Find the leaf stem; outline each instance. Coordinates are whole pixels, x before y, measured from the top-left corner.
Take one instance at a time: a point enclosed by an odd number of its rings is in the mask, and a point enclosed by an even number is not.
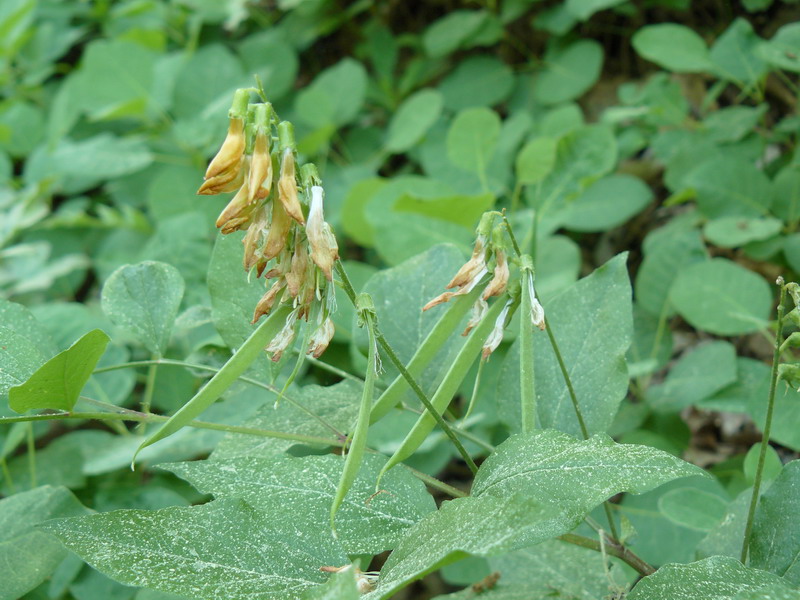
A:
[[[617,557],[633,568],[643,576],[648,576],[654,574],[656,569],[630,550],[615,540],[607,540],[604,546],[607,554]],[[585,548],[601,552],[602,549],[600,541],[584,537],[576,534],[569,533],[558,537],[559,540]]]
[[[446,434],[461,455],[473,474],[477,473],[477,466],[450,427],[435,409],[425,393],[403,364],[378,327],[375,326],[375,336],[381,348],[406,381],[439,426]],[[355,291],[341,262],[337,260],[336,269],[341,279],[343,288],[353,304],[357,308],[357,300]]]
[[[778,302],[775,342],[770,382],[767,411],[763,433],[763,437],[758,460],[743,541],[740,560],[742,564],[746,564],[756,509],[758,502],[767,450],[769,443],[774,407],[774,402],[778,376],[778,368],[780,360],[780,349],[783,337],[784,304],[786,296],[786,288],[781,277],[777,280],[781,287],[779,303]]]
[[[528,268],[522,268],[522,278],[520,326],[520,343],[519,366],[521,418],[521,428],[523,433],[527,433],[536,429],[537,413],[537,407],[535,385],[535,378],[533,326],[531,315],[532,300],[530,292],[531,287],[530,283],[533,276],[530,266],[530,258],[526,256],[523,265],[527,262]]]
[[[26,433],[27,445],[28,462],[30,478],[30,487],[32,489],[37,487],[37,475],[36,454],[35,441],[33,429],[33,424],[29,422]]]

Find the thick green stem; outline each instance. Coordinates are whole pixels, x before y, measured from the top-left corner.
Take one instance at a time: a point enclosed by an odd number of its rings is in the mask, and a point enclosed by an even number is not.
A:
[[[531,286],[529,280],[533,275],[530,268],[523,268],[522,272],[520,328],[520,348],[519,367],[521,410],[521,425],[523,433],[531,432],[536,428],[537,408],[536,403],[533,334],[534,333],[531,315],[532,299],[530,295]],[[529,257],[524,257],[530,261]]]
[[[35,441],[33,429],[33,424],[29,423],[26,434],[27,434],[27,448],[29,472],[30,478],[30,485],[31,489],[37,487],[37,477],[36,454]]]
[[[433,406],[425,393],[400,360],[378,327],[376,325],[375,330],[376,339],[381,348],[403,377],[437,423],[447,435],[473,473],[477,473],[477,466],[449,426],[443,419],[441,415]],[[344,290],[353,304],[357,308],[357,300],[355,291],[341,262],[337,260],[336,269],[341,279]]]
[[[648,576],[654,574],[656,569],[627,548],[617,543],[610,541],[605,544],[605,552],[622,560],[643,576]],[[602,550],[601,543],[597,540],[590,539],[579,535],[569,533],[561,536],[558,539],[564,542],[600,552]]]
[[[774,402],[778,376],[778,370],[783,333],[784,304],[786,296],[786,288],[782,279],[778,279],[781,288],[780,297],[777,309],[777,317],[775,341],[768,400],[767,413],[763,430],[763,437],[758,460],[743,541],[740,558],[741,564],[746,564],[756,509],[758,502],[767,450],[769,443],[774,407]]]

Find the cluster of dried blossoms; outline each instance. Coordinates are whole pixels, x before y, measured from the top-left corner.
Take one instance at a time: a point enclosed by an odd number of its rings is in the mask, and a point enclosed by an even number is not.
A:
[[[245,230],[243,267],[249,273],[254,269],[258,277],[265,276],[268,289],[254,309],[253,324],[280,304],[291,305],[292,310],[282,330],[266,348],[273,361],[278,361],[294,339],[299,319],[303,319],[311,325],[307,352],[318,358],[326,348],[335,334],[331,314],[335,311],[335,297],[332,279],[333,264],[339,257],[336,239],[323,214],[324,193],[316,167],[311,163],[297,169],[295,143],[292,125],[288,121],[279,122],[269,103],[249,104],[250,90],[237,90],[229,114],[228,134],[220,149],[208,166],[199,194],[207,195],[237,191],[215,223],[224,235],[240,230]]]
[[[462,335],[467,335],[484,319],[488,309],[487,300],[491,297],[507,296],[506,305],[496,319],[494,327],[484,343],[482,355],[485,361],[502,341],[510,310],[519,300],[519,293],[508,294],[510,272],[504,224],[494,225],[498,212],[487,212],[483,216],[477,229],[477,237],[471,258],[462,266],[446,287],[449,291],[442,293],[424,306],[423,311],[446,302],[455,297],[468,294],[478,287],[485,284],[483,291],[472,307],[469,321]],[[545,329],[544,310],[536,297],[533,285],[533,276],[525,277],[531,301],[531,321],[541,330]]]

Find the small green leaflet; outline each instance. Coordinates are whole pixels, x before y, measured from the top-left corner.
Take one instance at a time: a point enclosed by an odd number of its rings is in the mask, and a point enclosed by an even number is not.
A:
[[[109,342],[109,338],[102,330],[96,329],[87,333],[67,349],[50,359],[28,378],[27,382],[9,389],[9,406],[20,414],[32,409],[52,409],[68,411],[72,410],[82,390]]]

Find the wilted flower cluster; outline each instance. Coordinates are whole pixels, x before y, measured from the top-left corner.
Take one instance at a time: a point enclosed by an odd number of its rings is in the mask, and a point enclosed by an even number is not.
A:
[[[488,309],[487,300],[492,297],[508,296],[510,273],[505,228],[502,224],[494,225],[498,212],[487,212],[483,216],[477,229],[477,237],[471,258],[462,266],[446,287],[449,291],[444,292],[422,307],[424,311],[446,302],[455,297],[468,294],[478,287],[485,284],[482,292],[473,305],[467,326],[462,335],[467,335],[484,319]],[[508,299],[483,347],[483,358],[486,359],[501,343],[510,312],[516,305],[518,298]],[[531,299],[531,312],[530,317],[534,325],[541,329],[545,329],[544,311],[535,294],[532,275],[527,278],[528,293]]]
[[[236,191],[234,196],[218,217],[216,224],[223,234],[245,230],[243,265],[248,274],[254,269],[257,277],[265,276],[268,289],[255,308],[253,324],[280,304],[291,305],[292,309],[282,330],[266,348],[277,362],[294,339],[299,320],[303,319],[311,324],[307,352],[317,358],[326,349],[335,332],[331,315],[335,309],[332,269],[338,257],[338,247],[330,226],[324,219],[323,208],[324,193],[316,167],[312,163],[297,168],[296,150],[292,124],[286,121],[279,122],[269,103],[249,104],[250,90],[237,90],[229,115],[228,134],[218,153],[210,162],[198,194],[214,194]]]

